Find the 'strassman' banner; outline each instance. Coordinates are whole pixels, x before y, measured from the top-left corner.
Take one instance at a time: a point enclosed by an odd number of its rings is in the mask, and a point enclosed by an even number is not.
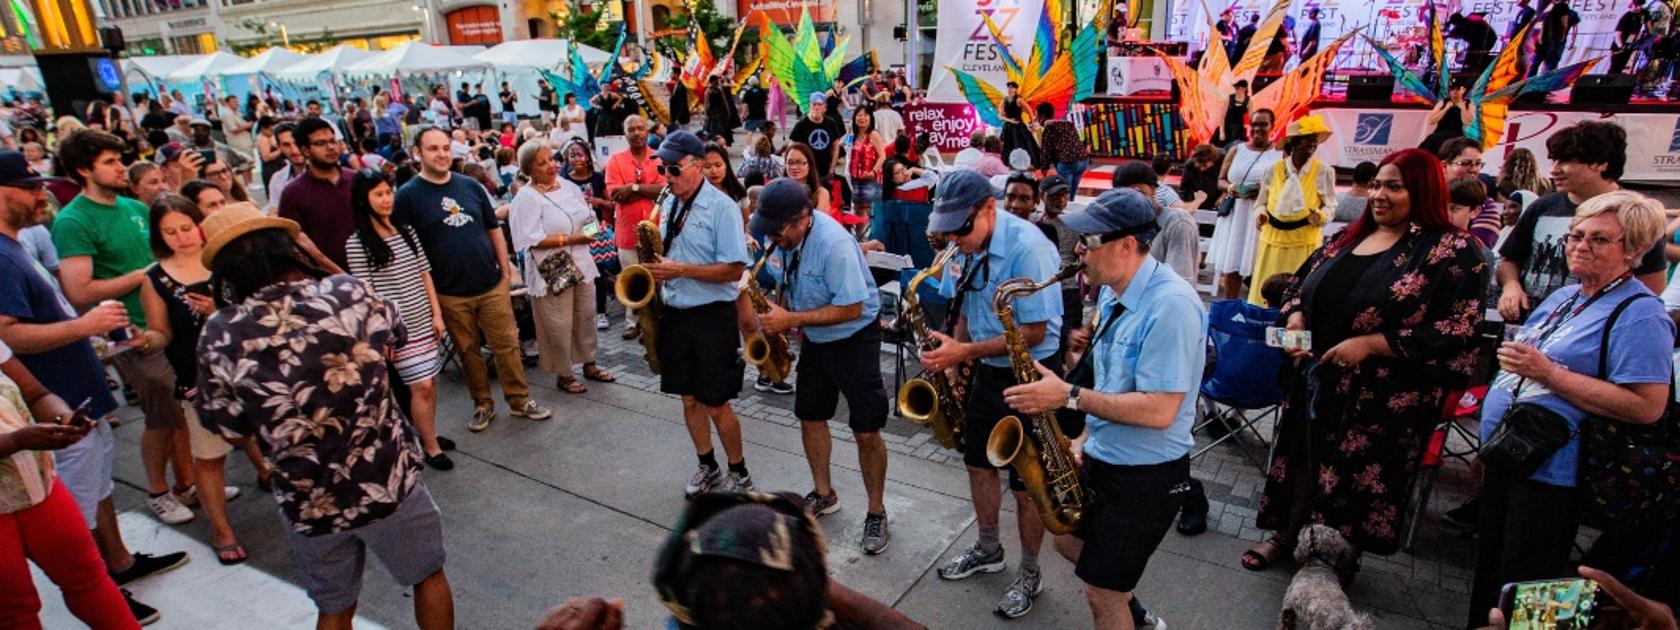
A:
[[[1496,174],[1510,152],[1518,148],[1529,149],[1535,156],[1541,174],[1549,173],[1551,165],[1545,145],[1546,139],[1559,130],[1585,120],[1604,120],[1621,125],[1628,131],[1628,147],[1624,181],[1643,182],[1673,181],[1680,178],[1680,114],[1621,113],[1606,117],[1593,112],[1516,111],[1508,116],[1505,132],[1498,143],[1484,153],[1484,172]],[[1324,116],[1334,134],[1318,148],[1317,157],[1329,164],[1343,168],[1351,168],[1364,161],[1377,162],[1393,151],[1417,146],[1426,133],[1426,110],[1363,110],[1326,108],[1315,111]]]
[[[933,72],[928,91],[928,100],[937,103],[967,103],[966,99],[946,65],[969,73],[1002,89],[1008,80],[1003,64],[988,32],[983,17],[989,15],[1018,56],[1025,59],[1032,45],[1033,34],[1043,6],[1043,0],[939,0],[937,47],[935,52]]]

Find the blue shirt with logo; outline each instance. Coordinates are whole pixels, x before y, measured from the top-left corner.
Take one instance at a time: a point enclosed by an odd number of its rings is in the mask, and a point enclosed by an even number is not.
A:
[[[797,260],[796,277],[784,283],[788,309],[794,311],[812,311],[829,305],[844,306],[862,303],[862,313],[855,319],[837,324],[802,327],[802,333],[809,342],[828,343],[848,338],[872,323],[879,313],[880,301],[878,290],[856,240],[836,221],[825,213],[813,212],[811,230],[799,247],[789,252],[778,250],[770,265],[779,281]]]
[[[500,227],[492,201],[484,187],[476,181],[452,172],[449,181],[441,186],[416,175],[396,192],[392,218],[399,225],[406,224],[414,228],[429,262],[437,294],[455,297],[470,297],[482,295],[494,289],[502,282],[503,274],[489,231]]]
[[[993,297],[999,284],[1010,279],[1028,277],[1035,283],[1049,280],[1059,270],[1060,258],[1056,245],[1048,240],[1040,229],[1023,219],[999,210],[990,242],[985,252],[964,257],[962,269],[970,276],[968,285],[957,289],[964,292],[961,314],[965,317],[970,340],[984,341],[1003,335],[1002,325],[993,308]],[[1047,331],[1042,341],[1032,347],[1030,353],[1035,360],[1041,361],[1052,355],[1059,346],[1062,306],[1060,291],[1053,287],[1027,295],[1018,295],[1013,302],[1014,318],[1018,327],[1036,323],[1047,323]],[[1009,367],[1008,356],[982,358],[982,364],[997,367]]]
[[[678,236],[671,242],[663,257],[671,261],[703,265],[723,263],[739,263],[744,265],[750,262],[740,205],[707,182],[702,182],[690,208],[677,217],[683,202],[673,194],[658,210],[661,237],[668,238],[673,218],[683,221]],[[673,308],[688,309],[715,302],[735,300],[741,290],[737,282],[705,282],[690,278],[675,278],[662,283],[662,298],[665,304]]]
[[[1119,423],[1087,414],[1088,437],[1084,443],[1085,454],[1113,465],[1148,465],[1172,461],[1186,455],[1193,446],[1191,431],[1195,421],[1195,404],[1205,360],[1206,309],[1192,287],[1174,272],[1148,256],[1123,292],[1117,296],[1110,287],[1103,287],[1098,297],[1099,328],[1113,315],[1117,304],[1126,309],[1092,344],[1095,390],[1107,393],[1184,393],[1170,426],[1163,430]]]

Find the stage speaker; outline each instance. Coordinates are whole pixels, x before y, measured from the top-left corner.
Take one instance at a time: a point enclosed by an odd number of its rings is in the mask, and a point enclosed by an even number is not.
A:
[[[99,29],[101,42],[104,48],[114,54],[122,52],[126,49],[126,44],[123,31],[118,27],[103,27]]]
[[[1377,102],[1388,103],[1392,101],[1395,80],[1392,74],[1358,74],[1349,76],[1346,97],[1347,101]]]
[[[1629,103],[1635,87],[1635,76],[1630,74],[1597,74],[1580,76],[1570,94],[1570,104],[1619,105],[1625,105]]]

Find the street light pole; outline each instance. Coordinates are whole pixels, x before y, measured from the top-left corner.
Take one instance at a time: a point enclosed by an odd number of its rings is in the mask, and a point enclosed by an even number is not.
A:
[[[422,15],[424,26],[421,39],[426,42],[431,43],[436,37],[432,22],[432,11],[430,5],[430,0],[421,0],[421,4],[411,5],[412,10]]]

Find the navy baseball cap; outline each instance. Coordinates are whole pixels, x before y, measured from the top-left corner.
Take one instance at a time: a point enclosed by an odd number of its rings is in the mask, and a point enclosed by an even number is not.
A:
[[[31,185],[54,181],[59,178],[41,176],[32,170],[27,160],[20,151],[0,151],[0,186]]]
[[[927,230],[929,234],[941,234],[955,231],[965,223],[976,205],[995,194],[989,179],[972,170],[960,170],[942,178],[938,186],[938,194],[929,221]]]
[[[1052,174],[1045,177],[1040,183],[1040,190],[1043,195],[1049,195],[1061,192],[1070,192],[1070,187],[1066,180],[1059,175]]]
[[[690,156],[698,158],[704,156],[704,143],[694,134],[687,131],[677,131],[670,134],[659,143],[656,155],[664,164],[677,164],[684,156]]]
[[[811,208],[810,194],[807,188],[797,180],[785,176],[771,181],[760,189],[749,227],[753,235],[760,238],[774,233],[789,221],[798,217],[805,211]]]
[[[1105,234],[1120,232],[1136,236],[1140,242],[1151,242],[1160,229],[1156,221],[1157,212],[1153,202],[1138,191],[1128,188],[1117,188],[1104,192],[1083,209],[1065,214],[1061,218],[1064,225],[1082,235]]]

